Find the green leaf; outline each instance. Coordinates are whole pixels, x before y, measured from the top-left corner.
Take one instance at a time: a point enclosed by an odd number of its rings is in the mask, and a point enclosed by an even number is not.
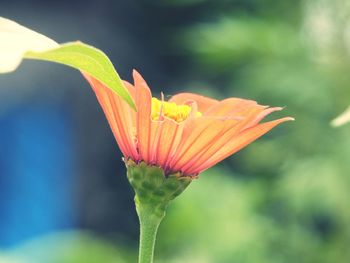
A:
[[[44,52],[28,52],[24,54],[24,58],[42,60],[54,62],[66,65],[77,69],[89,74],[101,82],[114,91],[128,103],[132,108],[136,110],[134,102],[119,76],[108,57],[101,51],[93,47],[80,42],[64,43],[60,47]]]
[[[25,27],[11,20],[0,17],[0,73],[6,73],[14,71],[20,64],[23,58],[50,61],[66,65],[74,68],[95,78],[104,84],[109,88],[115,92],[129,104],[132,108],[137,110],[133,100],[116,71],[113,65],[107,56],[100,50],[80,42],[65,43],[60,45],[53,40],[43,35]]]

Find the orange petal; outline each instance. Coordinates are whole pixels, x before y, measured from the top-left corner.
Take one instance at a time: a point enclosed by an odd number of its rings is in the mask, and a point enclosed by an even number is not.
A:
[[[274,112],[283,110],[283,108],[281,107],[274,107],[272,108],[268,108],[264,110],[259,114],[256,117],[256,118],[251,121],[245,128],[248,128],[256,125],[268,115]]]
[[[198,110],[203,113],[204,112],[209,108],[214,105],[218,103],[220,101],[211,98],[196,94],[192,93],[180,93],[175,95],[170,98],[169,102],[174,102],[179,105],[186,104],[189,102],[194,101],[196,102],[198,106]]]
[[[233,135],[238,133],[238,127],[240,122],[237,120],[226,120],[225,125],[211,141],[207,143],[207,144],[201,151],[197,153],[184,164],[182,168],[182,172],[187,175],[191,175],[193,170],[209,159],[227,143],[231,139]]]
[[[223,100],[209,108],[206,112],[203,112],[205,116],[229,117],[235,117],[245,115],[245,112],[255,108],[261,109],[261,110],[265,108],[265,106],[258,105],[255,101],[236,98],[230,98]]]
[[[149,164],[156,164],[157,160],[157,148],[159,147],[159,143],[160,135],[161,135],[164,121],[151,121],[150,137],[149,150],[149,154],[148,152],[149,158]]]
[[[174,170],[183,169],[187,167],[187,163],[191,162],[204,151],[229,129],[233,132],[237,133],[250,122],[265,108],[252,101],[232,98],[220,102],[210,108],[207,112],[214,115],[213,117],[205,117],[189,120],[181,142],[173,161],[169,164]],[[191,149],[186,149],[186,143],[192,143]],[[206,133],[200,130],[208,124]],[[235,113],[239,114],[240,118],[235,118]],[[233,114],[227,116],[224,114]],[[188,135],[186,135],[186,131],[188,131]]]
[[[151,123],[151,99],[152,97],[151,92],[147,84],[140,74],[134,69],[133,74],[135,89],[135,99],[137,110],[137,121],[136,125],[137,131],[137,143],[140,155],[142,160],[148,162],[150,158],[149,153],[150,145]]]
[[[239,134],[234,137],[229,141],[222,147],[221,147],[219,151],[206,161],[199,166],[194,168],[187,171],[191,174],[197,174],[209,168],[231,155],[238,151],[260,137],[266,133],[279,124],[288,121],[295,120],[290,117],[286,117],[280,119],[260,124],[247,129],[243,131]]]
[[[100,104],[103,109],[111,128],[119,146],[125,157],[128,158],[138,159],[138,155],[136,147],[135,138],[135,133],[134,129],[135,125],[135,113],[126,102],[119,97],[119,96],[104,85],[101,82],[87,74],[83,73],[84,76],[90,84],[94,91]]]
[[[253,125],[257,120],[261,120],[263,117],[267,115],[268,111],[263,109],[266,107],[260,105],[256,105],[254,106],[246,109],[240,112],[239,115],[242,115],[239,123],[230,129],[234,128],[233,129],[233,131],[232,136],[237,134],[243,130],[253,126]]]
[[[173,119],[164,118],[161,125],[157,145],[154,149],[154,153],[156,157],[153,157],[156,164],[163,167],[167,170],[166,164],[169,158],[173,155],[177,148],[179,144],[183,130],[183,123],[178,123],[172,120]]]
[[[245,119],[239,120],[236,122],[228,122],[227,125],[219,135],[209,144],[207,146],[202,152],[200,152],[186,164],[183,168],[183,172],[186,174],[191,174],[198,167],[213,156],[216,153],[238,134],[243,130],[252,126],[255,125],[268,114],[283,108],[275,107],[276,108],[266,109],[259,113],[259,111],[251,111],[250,115],[246,116]]]
[[[204,149],[207,145],[211,143],[223,129],[225,126],[225,121],[209,118],[196,118],[192,119],[189,119],[185,124],[181,140],[179,143],[179,146],[174,154],[171,158],[167,165],[171,171],[178,171],[182,170],[183,166],[193,158]]]
[[[124,85],[128,90],[133,100],[135,100],[135,88],[132,84],[128,82],[123,80],[123,83]]]

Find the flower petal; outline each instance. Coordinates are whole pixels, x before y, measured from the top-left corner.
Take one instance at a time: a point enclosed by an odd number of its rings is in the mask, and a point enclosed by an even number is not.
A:
[[[273,108],[269,108],[265,109],[261,112],[251,121],[244,127],[245,129],[256,125],[268,115],[274,112],[283,110],[283,108],[281,107],[271,107]]]
[[[247,112],[252,109],[256,109],[255,108],[263,110],[265,106],[258,105],[255,101],[236,98],[230,98],[223,100],[216,104],[211,106],[207,111],[203,112],[205,116],[232,117],[243,116]]]
[[[155,121],[151,121],[150,137],[149,150],[148,157],[149,155],[149,164],[156,164],[157,160],[157,148],[160,147],[159,142],[160,136],[162,132],[163,125],[163,121],[159,120]]]
[[[209,108],[214,105],[218,103],[219,101],[214,99],[197,94],[191,93],[180,93],[175,95],[170,98],[169,102],[174,102],[179,105],[187,104],[189,102],[194,101],[196,102],[198,106],[198,110],[203,113],[204,112]]]
[[[225,125],[212,140],[208,142],[202,150],[197,153],[185,163],[182,168],[182,172],[187,175],[194,175],[195,168],[199,166],[209,159],[227,143],[231,139],[233,135],[238,133],[237,129],[240,129],[236,127],[240,125],[238,120],[229,120],[225,121]]]
[[[169,164],[170,168],[175,171],[180,170],[184,172],[191,167],[196,166],[196,164],[205,161],[213,155],[219,148],[208,156],[201,158],[203,154],[215,146],[217,141],[222,139],[226,132],[230,130],[230,136],[237,134],[250,123],[257,119],[258,116],[263,112],[265,107],[257,104],[256,102],[232,98],[220,102],[207,111],[207,113],[215,115],[212,117],[205,116],[200,118],[195,118],[188,121],[179,148]],[[237,113],[242,118],[234,118]],[[233,114],[228,116],[222,115],[220,114]],[[228,141],[224,140],[225,144]],[[219,116],[215,116],[217,113]]]
[[[138,156],[135,139],[135,132],[133,127],[135,127],[136,114],[135,113],[128,104],[115,93],[108,88],[99,81],[87,74],[83,73],[84,76],[90,84],[94,91],[97,97],[100,104],[104,111],[111,128],[119,146],[125,158],[131,158],[137,160]]]
[[[149,153],[150,146],[151,124],[151,101],[152,97],[151,92],[147,84],[140,74],[134,69],[133,74],[135,90],[135,94],[137,111],[137,121],[136,125],[137,135],[137,143],[139,152],[142,160],[148,162],[150,158]]]
[[[165,168],[166,171],[169,168],[165,166],[169,158],[173,155],[177,148],[181,139],[184,125],[176,122],[171,119],[165,118],[162,122],[161,129],[159,133],[158,143],[156,149],[155,147],[156,152],[155,163],[160,166]]]
[[[170,170],[174,171],[178,171],[182,170],[183,166],[196,155],[204,149],[208,144],[212,142],[225,126],[225,121],[209,118],[194,118],[188,120],[185,124],[181,140],[178,147],[168,163],[167,164]],[[232,120],[236,122],[236,120]]]
[[[204,162],[211,158],[211,157],[221,149],[233,138],[243,130],[255,125],[268,114],[282,109],[282,108],[278,107],[274,107],[276,108],[272,108],[264,110],[259,113],[259,111],[251,111],[250,114],[243,119],[236,122],[227,122],[226,126],[218,136],[214,139],[207,146],[202,152],[198,152],[198,154],[192,158],[184,166],[182,171],[186,174],[193,174],[197,167],[201,166]]]
[[[231,155],[238,151],[247,145],[260,137],[269,131],[273,128],[281,123],[294,120],[294,119],[290,117],[286,117],[280,119],[260,124],[247,129],[243,131],[239,134],[234,137],[229,141],[218,151],[209,159],[200,165],[200,166],[187,171],[193,174],[197,174],[209,168]]]

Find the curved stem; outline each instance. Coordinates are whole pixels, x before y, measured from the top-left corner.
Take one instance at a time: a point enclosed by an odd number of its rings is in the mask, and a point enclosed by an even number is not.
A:
[[[139,217],[140,225],[140,233],[139,256],[139,263],[153,263],[154,250],[156,237],[158,228],[163,218],[164,218],[165,212],[161,213],[157,213],[155,212],[159,207],[148,204],[142,204],[136,201],[136,205],[137,211]]]

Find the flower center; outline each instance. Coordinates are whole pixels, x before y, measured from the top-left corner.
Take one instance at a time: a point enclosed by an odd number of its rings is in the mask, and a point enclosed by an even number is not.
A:
[[[190,114],[193,108],[187,105],[177,105],[177,104],[173,102],[169,102],[161,101],[156,98],[152,98],[152,109],[151,114],[152,120],[159,120],[160,114],[162,111],[162,115],[168,118],[172,119],[177,122],[181,122],[187,119]],[[202,113],[197,111],[195,116],[198,117],[202,116]]]

